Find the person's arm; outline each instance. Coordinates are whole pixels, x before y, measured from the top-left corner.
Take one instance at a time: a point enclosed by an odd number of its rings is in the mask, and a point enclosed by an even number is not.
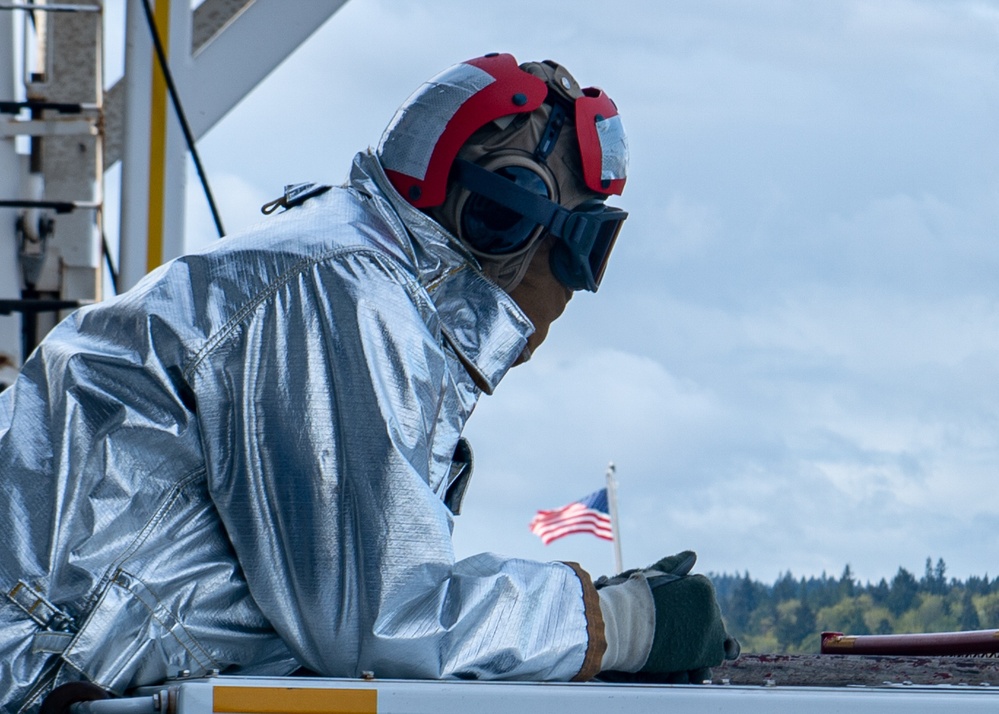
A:
[[[303,665],[321,674],[354,676],[367,669],[382,677],[568,679],[597,672],[603,647],[596,593],[570,566],[480,555],[455,564],[450,536],[450,513],[431,487],[444,477],[432,456],[434,432],[445,408],[448,361],[433,307],[416,284],[394,263],[373,253],[354,253],[291,275],[200,355],[195,371],[199,413],[209,465],[209,485],[257,604]]]

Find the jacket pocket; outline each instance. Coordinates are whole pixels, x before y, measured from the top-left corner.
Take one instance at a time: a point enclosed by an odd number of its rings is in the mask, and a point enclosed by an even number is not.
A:
[[[131,686],[160,681],[183,670],[190,670],[195,676],[220,667],[183,625],[153,594],[140,579],[120,568],[114,574],[92,611],[63,655],[63,659],[97,685],[120,694]]]

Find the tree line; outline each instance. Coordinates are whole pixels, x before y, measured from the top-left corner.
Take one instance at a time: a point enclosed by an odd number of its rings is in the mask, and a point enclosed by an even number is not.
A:
[[[748,574],[711,574],[728,630],[740,640],[744,652],[769,653],[819,653],[822,631],[834,631],[852,635],[961,631],[983,629],[999,629],[999,578],[972,576],[965,580],[947,579],[945,560],[927,558],[925,571],[921,579],[901,566],[891,581],[883,578],[877,583],[858,583],[848,564],[839,578],[827,575],[796,578],[788,571],[770,585],[753,580]]]

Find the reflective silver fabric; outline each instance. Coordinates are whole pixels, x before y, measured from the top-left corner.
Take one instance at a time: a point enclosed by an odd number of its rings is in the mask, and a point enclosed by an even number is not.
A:
[[[385,130],[379,144],[377,153],[384,168],[424,180],[434,150],[443,131],[459,109],[469,98],[496,81],[490,74],[472,64],[462,63],[445,70],[418,88],[397,111]]]
[[[627,177],[629,152],[626,135],[619,114],[606,119],[601,119],[596,122],[597,134],[601,150],[601,178],[608,181]]]
[[[52,332],[0,400],[0,710],[37,707],[36,694],[65,681],[84,677],[116,692],[173,676],[178,670],[286,674],[302,665],[320,674],[354,676],[367,669],[382,677],[569,679],[581,668],[587,644],[582,588],[570,567],[481,555],[455,563],[450,537],[452,513],[443,501],[463,489],[451,460],[479,393],[468,370],[490,391],[523,349],[532,326],[508,296],[474,270],[457,242],[391,190],[375,157],[360,154],[347,183],[206,252],[171,261],[121,297],[78,311]]]

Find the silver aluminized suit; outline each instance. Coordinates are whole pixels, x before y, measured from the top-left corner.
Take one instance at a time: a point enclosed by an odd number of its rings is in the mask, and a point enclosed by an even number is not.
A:
[[[514,560],[486,554],[455,562],[450,537],[453,513],[471,467],[460,434],[479,394],[469,370],[491,390],[521,352],[532,326],[509,297],[481,276],[444,230],[393,192],[373,154],[358,154],[348,182],[207,251],[170,262],[120,297],[78,311],[52,331],[0,399],[0,703],[8,712],[37,705],[39,693],[68,680],[87,679],[115,692],[175,675],[178,670],[286,674],[302,666],[325,675],[355,676],[365,669],[386,677],[564,679],[593,673],[604,643],[595,595],[586,575],[565,564]]]

